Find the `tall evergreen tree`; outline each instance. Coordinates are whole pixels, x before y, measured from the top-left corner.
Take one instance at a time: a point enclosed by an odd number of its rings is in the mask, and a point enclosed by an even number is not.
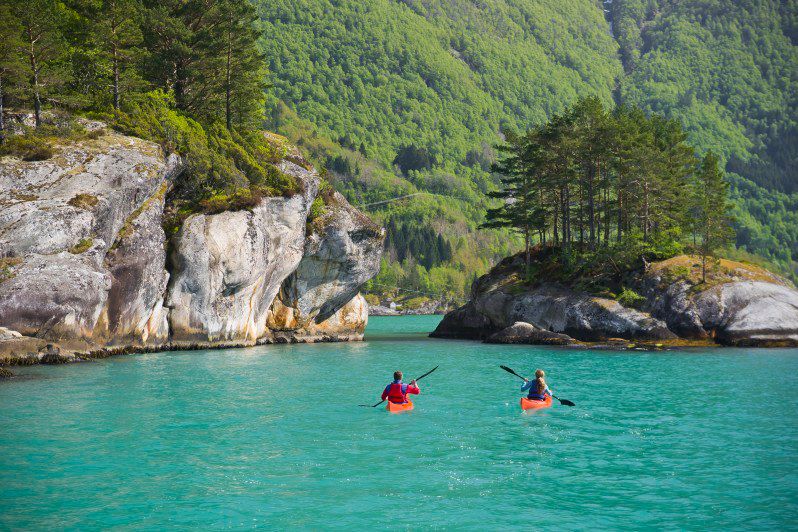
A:
[[[699,250],[702,261],[702,281],[706,282],[707,260],[713,256],[716,250],[731,243],[735,233],[731,227],[731,207],[728,197],[729,184],[723,179],[723,174],[719,167],[719,157],[710,151],[706,154],[701,163],[696,182],[699,220],[701,239]]]
[[[41,114],[43,102],[51,95],[57,95],[57,87],[65,85],[69,76],[65,63],[69,48],[63,36],[63,24],[69,20],[70,13],[64,4],[56,0],[5,0],[4,3],[19,22],[22,30],[20,51],[25,57],[25,65],[24,74],[28,79],[27,95],[33,107],[36,127],[41,126]]]
[[[102,0],[94,30],[94,37],[101,52],[102,61],[107,66],[104,70],[109,71],[112,104],[114,109],[118,111],[121,105],[122,95],[127,89],[139,86],[142,82],[138,67],[144,55],[141,25],[144,15],[141,0]]]
[[[14,89],[19,83],[24,67],[24,56],[20,53],[23,48],[22,35],[22,27],[18,19],[7,4],[0,3],[0,42],[0,145],[4,144],[6,139],[6,127],[4,115],[5,109],[5,102]]]
[[[220,42],[224,58],[223,75],[221,80],[225,101],[224,115],[227,128],[232,130],[234,125],[259,127],[263,119],[263,94],[266,87],[265,80],[265,59],[258,48],[259,31],[256,26],[258,18],[254,6],[247,0],[222,0],[220,6]]]

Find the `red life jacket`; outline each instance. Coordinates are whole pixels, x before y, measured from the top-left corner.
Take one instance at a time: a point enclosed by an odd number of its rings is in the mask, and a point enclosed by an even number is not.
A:
[[[392,383],[390,386],[387,399],[393,403],[407,403],[407,394],[402,392],[403,384],[401,383]]]

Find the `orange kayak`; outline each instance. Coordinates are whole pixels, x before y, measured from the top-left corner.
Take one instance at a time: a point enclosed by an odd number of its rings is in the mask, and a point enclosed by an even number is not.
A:
[[[409,401],[406,403],[393,403],[388,401],[386,407],[388,411],[392,413],[396,413],[413,410],[414,406],[413,402]]]
[[[520,405],[523,410],[538,409],[547,408],[552,405],[552,397],[547,395],[545,401],[533,400],[528,399],[525,397],[520,398]]]

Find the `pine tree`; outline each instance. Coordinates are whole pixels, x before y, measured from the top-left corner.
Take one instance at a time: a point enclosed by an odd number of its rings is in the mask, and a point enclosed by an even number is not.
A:
[[[0,145],[4,144],[7,136],[4,118],[5,102],[13,91],[19,85],[24,66],[23,62],[24,57],[20,52],[24,45],[21,38],[22,32],[22,26],[8,5],[0,3],[0,20],[4,22],[0,26]]]
[[[41,125],[41,114],[43,102],[51,95],[56,95],[58,87],[62,86],[68,81],[69,75],[65,67],[68,47],[64,39],[61,25],[69,19],[69,13],[64,4],[55,0],[28,0],[24,2],[15,0],[5,0],[4,4],[8,7],[22,28],[21,42],[22,46],[18,51],[26,56],[24,74],[28,79],[26,92],[34,108],[35,124],[37,128]]]
[[[220,4],[220,34],[222,50],[224,57],[224,74],[222,85],[225,97],[225,121],[228,129],[233,129],[234,120],[238,125],[259,127],[263,119],[263,93],[266,87],[265,78],[264,56],[259,51],[257,42],[260,34],[255,25],[258,17],[253,5],[247,0],[222,0]]]
[[[719,158],[711,151],[706,154],[701,163],[696,182],[697,190],[696,197],[698,201],[699,225],[702,239],[699,247],[699,251],[702,261],[702,281],[706,282],[707,261],[714,253],[718,249],[730,243],[735,234],[731,226],[730,205],[728,197],[729,184],[723,179],[723,174],[719,167]]]
[[[143,8],[140,0],[102,0],[94,30],[94,38],[101,53],[102,61],[107,67],[103,69],[110,73],[111,96],[113,108],[119,111],[123,93],[130,89],[141,85],[142,81],[137,67],[144,55],[141,25],[143,21]]]

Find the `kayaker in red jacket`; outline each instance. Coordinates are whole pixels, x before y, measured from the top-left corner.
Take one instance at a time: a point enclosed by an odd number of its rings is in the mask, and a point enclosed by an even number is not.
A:
[[[381,397],[382,400],[387,400],[393,403],[402,404],[408,402],[407,395],[410,394],[420,394],[420,389],[416,384],[416,380],[412,380],[410,384],[406,384],[402,383],[402,379],[403,375],[401,371],[396,371],[394,374],[394,381],[385,387]]]

